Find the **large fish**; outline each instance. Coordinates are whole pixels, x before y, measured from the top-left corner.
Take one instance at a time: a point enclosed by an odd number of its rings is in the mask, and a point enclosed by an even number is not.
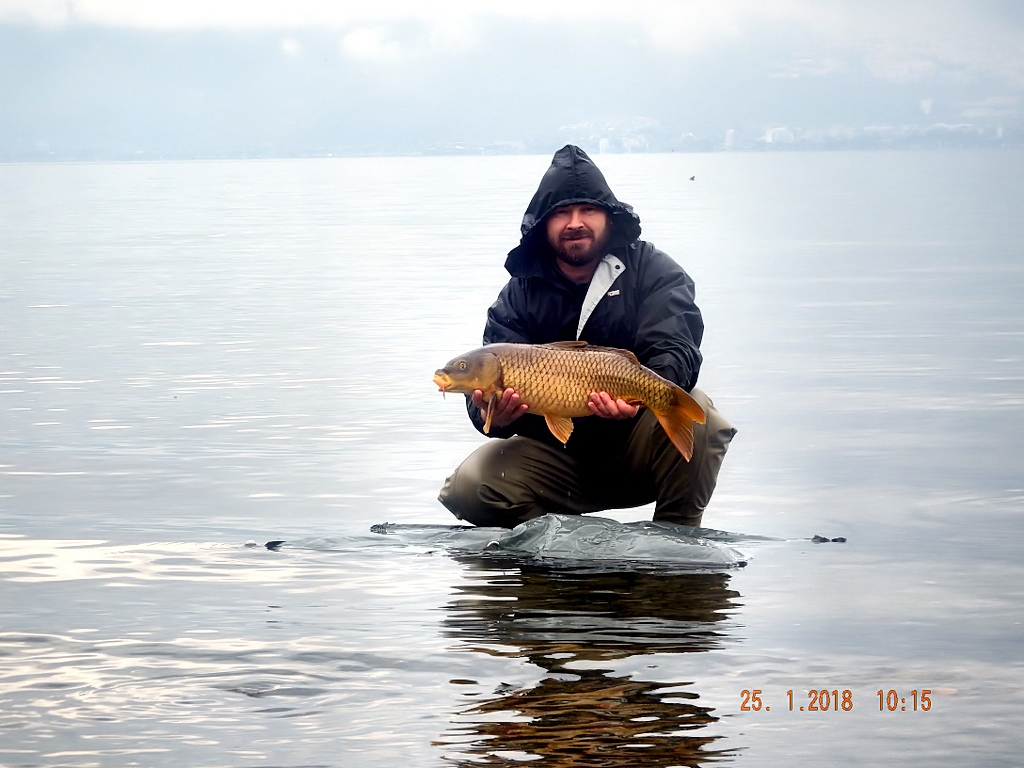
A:
[[[691,460],[693,444],[692,422],[705,423],[705,413],[686,391],[640,364],[633,353],[621,349],[593,346],[581,341],[537,345],[500,343],[484,346],[457,357],[435,372],[433,379],[442,392],[471,393],[479,388],[487,402],[484,432],[489,432],[495,406],[505,388],[513,388],[528,406],[528,412],[542,415],[553,435],[564,444],[573,432],[572,418],[592,415],[587,405],[590,393],[605,391],[614,399],[621,399],[633,405],[644,405],[654,413],[670,439],[687,461]]]

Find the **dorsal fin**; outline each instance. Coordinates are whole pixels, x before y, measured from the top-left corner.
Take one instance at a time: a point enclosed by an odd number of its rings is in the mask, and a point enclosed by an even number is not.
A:
[[[590,346],[589,349],[595,351],[616,354],[625,358],[637,365],[641,364],[633,352],[625,349],[600,346]]]
[[[590,352],[599,352],[616,354],[626,358],[633,363],[639,365],[639,361],[631,351],[619,348],[591,345],[587,341],[566,341],[550,342],[539,346],[561,349],[573,349]]]

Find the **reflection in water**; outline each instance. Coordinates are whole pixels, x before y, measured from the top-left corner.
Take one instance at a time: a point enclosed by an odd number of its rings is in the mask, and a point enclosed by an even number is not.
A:
[[[640,761],[652,768],[682,765],[693,766],[723,758],[731,752],[709,747],[717,738],[700,732],[716,719],[711,708],[698,705],[699,694],[686,689],[688,682],[641,680],[615,673],[613,661],[643,654],[699,652],[719,648],[727,636],[729,614],[738,607],[738,592],[728,589],[729,575],[718,573],[595,572],[464,556],[461,560],[469,567],[468,583],[459,588],[461,595],[448,604],[444,628],[446,635],[480,653],[527,659],[547,673],[536,687],[520,690],[499,688],[493,696],[457,713],[454,726],[438,743],[459,753],[448,757],[458,765],[503,764],[509,761],[545,759],[543,766],[634,766]]]

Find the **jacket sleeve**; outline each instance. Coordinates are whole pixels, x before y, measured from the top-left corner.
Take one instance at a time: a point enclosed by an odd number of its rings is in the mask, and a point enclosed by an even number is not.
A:
[[[495,301],[488,310],[483,336],[483,344],[504,343],[531,343],[528,330],[527,297],[527,287],[523,284],[527,281],[520,279],[512,279],[504,287]]]
[[[511,279],[502,290],[496,300],[488,310],[483,336],[483,344],[502,343],[532,343],[527,326],[526,305],[527,301],[525,279]],[[531,414],[526,414],[507,427],[501,428],[492,427],[487,437],[505,438],[525,432],[530,435],[537,429],[537,425],[530,422],[540,421],[540,426],[544,426],[542,418]],[[467,411],[471,421],[477,430],[483,434],[484,420],[479,411],[472,403],[471,396],[467,395],[466,400]]]
[[[699,348],[704,327],[700,311],[695,303],[695,290],[693,281],[679,265],[664,253],[645,242],[638,246],[642,251],[638,260],[637,293],[637,329],[634,351],[643,364],[689,391],[696,385],[702,358]]]

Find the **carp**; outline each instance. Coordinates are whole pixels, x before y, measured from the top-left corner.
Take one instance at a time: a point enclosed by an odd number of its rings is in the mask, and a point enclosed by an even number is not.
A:
[[[506,388],[513,388],[528,406],[528,412],[543,416],[550,431],[564,445],[573,431],[572,418],[592,415],[587,405],[590,393],[603,391],[632,405],[643,405],[653,412],[673,444],[688,462],[692,458],[693,442],[692,423],[705,423],[705,413],[698,403],[683,389],[640,364],[633,352],[616,348],[593,346],[581,340],[543,344],[495,343],[476,349],[453,359],[435,373],[433,379],[441,391],[470,394],[479,388],[486,402],[484,432],[489,433],[495,406]]]

